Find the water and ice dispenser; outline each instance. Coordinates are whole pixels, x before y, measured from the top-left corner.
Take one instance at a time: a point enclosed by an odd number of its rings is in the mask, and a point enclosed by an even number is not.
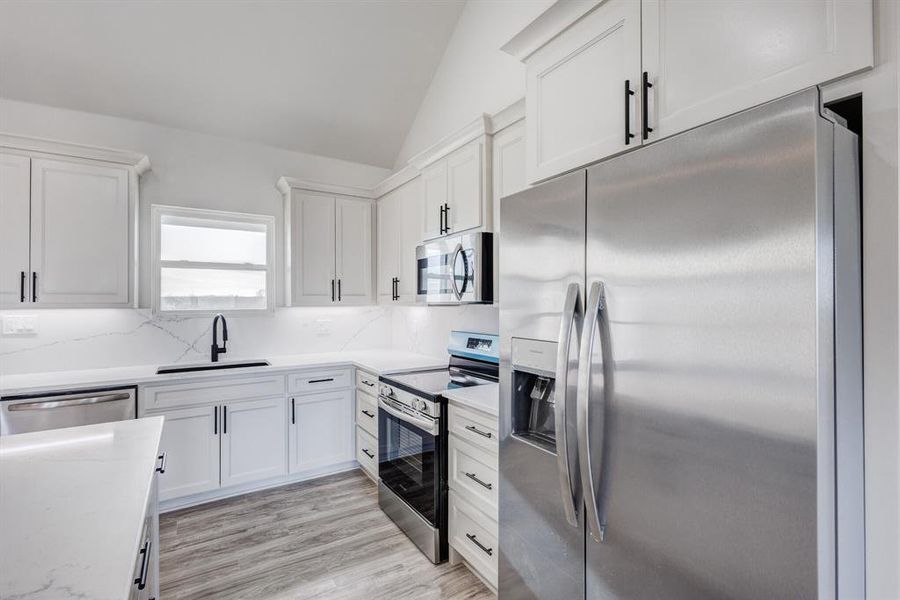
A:
[[[511,338],[512,388],[512,419],[513,435],[521,439],[555,452],[555,374],[557,350],[557,343],[548,341],[520,338]]]

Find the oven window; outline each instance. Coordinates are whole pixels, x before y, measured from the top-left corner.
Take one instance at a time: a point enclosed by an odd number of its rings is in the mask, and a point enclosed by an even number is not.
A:
[[[439,458],[436,446],[436,438],[429,433],[379,410],[379,475],[383,483],[411,506],[433,525],[437,527],[436,518],[436,500],[438,489],[438,471],[437,466]]]

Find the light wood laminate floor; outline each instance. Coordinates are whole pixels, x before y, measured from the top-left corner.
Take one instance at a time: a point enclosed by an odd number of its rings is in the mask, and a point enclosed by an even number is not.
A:
[[[161,597],[165,600],[211,598],[220,599],[344,599],[489,600],[495,597],[464,566],[433,565],[378,507],[376,485],[358,470],[237,497],[165,514],[160,517],[160,565]]]

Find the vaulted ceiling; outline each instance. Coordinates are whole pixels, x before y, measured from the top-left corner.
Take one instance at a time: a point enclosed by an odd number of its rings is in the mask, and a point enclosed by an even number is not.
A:
[[[0,1],[0,97],[122,117],[263,143],[277,147],[386,167],[392,166],[464,5],[463,0],[199,1],[101,1],[71,0],[38,2]]]

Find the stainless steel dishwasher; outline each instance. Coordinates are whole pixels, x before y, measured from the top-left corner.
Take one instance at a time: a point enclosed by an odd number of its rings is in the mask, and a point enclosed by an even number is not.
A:
[[[14,434],[130,419],[136,418],[136,387],[71,390],[35,395],[6,396],[0,399],[0,435]]]

